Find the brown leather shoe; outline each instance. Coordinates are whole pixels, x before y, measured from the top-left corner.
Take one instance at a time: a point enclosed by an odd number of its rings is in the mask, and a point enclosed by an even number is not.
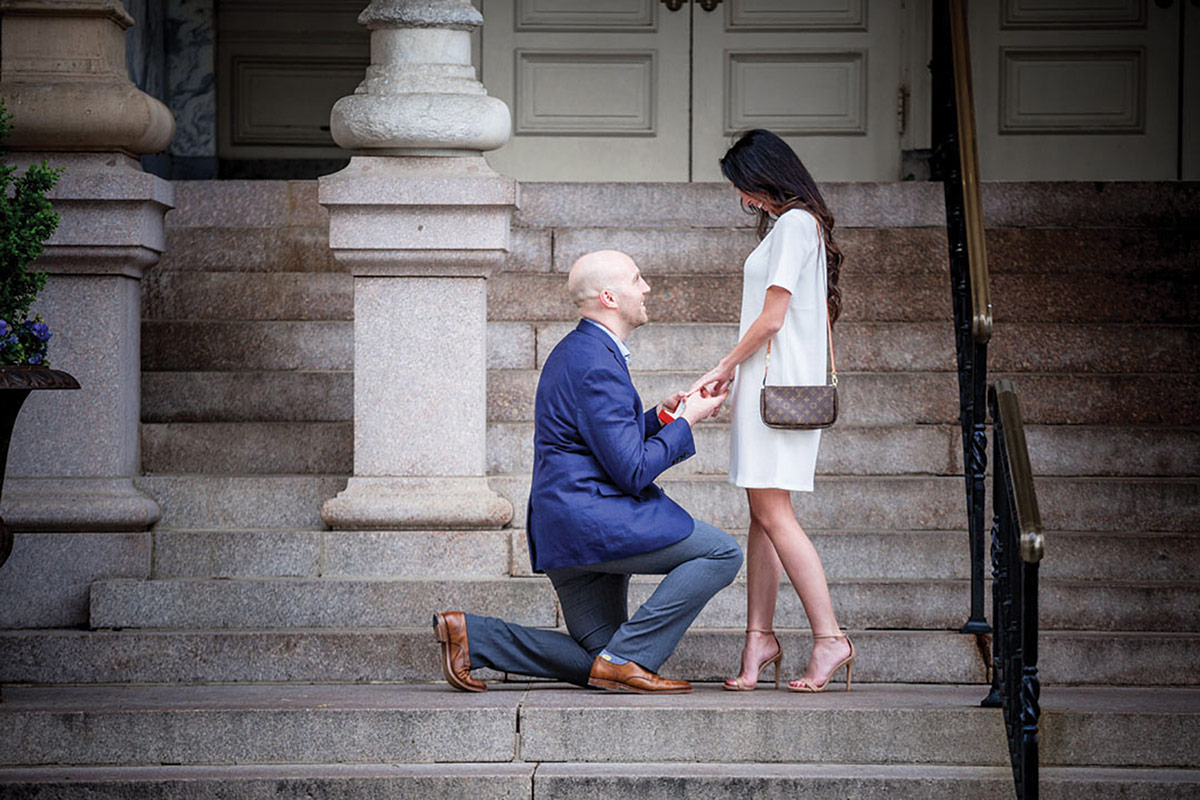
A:
[[[632,661],[622,665],[617,665],[598,656],[594,661],[589,674],[588,684],[594,687],[615,691],[648,694],[667,694],[690,693],[693,687],[686,681],[664,679],[654,673],[644,669]]]
[[[433,624],[436,637],[441,644],[441,660],[444,677],[451,686],[464,691],[479,692],[486,692],[486,684],[470,675],[470,663],[466,624],[463,612],[457,611],[434,613]]]

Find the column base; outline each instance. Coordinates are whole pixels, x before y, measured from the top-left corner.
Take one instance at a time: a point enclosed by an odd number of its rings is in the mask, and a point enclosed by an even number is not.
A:
[[[510,502],[490,489],[485,478],[481,477],[352,477],[345,490],[323,504],[320,515],[331,528],[341,530],[475,529],[499,529],[512,520],[513,510]]]
[[[21,478],[9,477],[4,484],[0,514],[8,525],[16,531],[90,532],[146,530],[162,516],[157,502],[134,486],[131,478]]]

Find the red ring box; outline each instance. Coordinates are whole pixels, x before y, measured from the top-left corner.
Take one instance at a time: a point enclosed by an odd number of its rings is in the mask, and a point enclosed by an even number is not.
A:
[[[686,400],[681,400],[674,412],[662,407],[658,412],[658,418],[660,422],[664,426],[674,421],[682,415],[685,405]]]

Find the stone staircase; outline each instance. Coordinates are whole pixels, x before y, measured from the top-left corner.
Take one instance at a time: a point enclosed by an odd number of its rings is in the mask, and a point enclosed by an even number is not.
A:
[[[151,580],[106,580],[93,584],[88,628],[0,632],[0,719],[22,732],[0,750],[0,786],[30,795],[66,780],[99,793],[255,797],[285,791],[374,796],[791,796],[801,783],[819,796],[1006,797],[1012,792],[998,712],[976,708],[988,676],[977,640],[956,632],[967,616],[968,566],[941,187],[929,184],[833,184],[826,195],[838,216],[845,314],[836,332],[844,415],[823,438],[816,493],[795,503],[824,560],[837,612],[861,651],[850,696],[731,695],[706,686],[684,700],[624,698],[510,681],[474,698],[423,685],[441,679],[428,622],[431,610],[462,607],[541,627],[560,624],[549,583],[529,572],[522,527],[531,455],[533,395],[541,362],[572,324],[563,273],[580,253],[608,246],[637,258],[652,286],[649,324],[631,338],[635,384],[650,403],[687,384],[728,350],[736,336],[741,261],[755,239],[726,186],[525,184],[507,266],[489,280],[488,460],[491,485],[512,500],[518,516],[505,531],[325,532],[318,506],[342,488],[352,465],[352,285],[332,259],[314,182],[183,182],[167,221],[169,251],[143,282],[143,489],[159,499],[165,515],[154,531]],[[1044,795],[1185,797],[1200,791],[1192,742],[1200,724],[1200,567],[1199,286],[1200,200],[1190,184],[992,184],[985,193],[997,328],[990,352],[991,378],[1012,377],[1020,393],[1048,545],[1041,573]],[[697,429],[698,455],[663,475],[663,488],[696,515],[743,537],[748,523],[744,495],[726,482],[727,425],[722,418]],[[714,682],[736,666],[745,615],[742,579],[714,598],[663,673]],[[801,669],[807,650],[804,618],[793,590],[783,586],[777,617],[788,675]],[[641,603],[654,582],[636,578],[630,602]]]

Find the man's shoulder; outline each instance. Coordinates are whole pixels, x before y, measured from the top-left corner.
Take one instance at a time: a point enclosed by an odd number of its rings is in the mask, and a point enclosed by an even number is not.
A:
[[[605,342],[596,336],[589,335],[581,329],[573,329],[555,345],[547,359],[545,366],[550,366],[553,362],[555,366],[573,371],[592,368],[598,365],[603,365],[612,360],[612,350]]]

